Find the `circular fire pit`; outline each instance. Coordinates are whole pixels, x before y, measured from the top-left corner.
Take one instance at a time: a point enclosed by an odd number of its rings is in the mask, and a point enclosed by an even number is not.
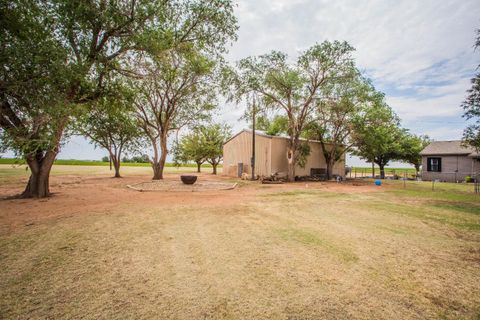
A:
[[[137,183],[133,185],[127,185],[128,188],[138,191],[143,192],[210,192],[224,190],[230,190],[236,188],[237,184],[233,183],[216,181],[198,181],[194,184],[187,185],[176,179],[174,180],[157,180]]]
[[[181,175],[181,181],[185,184],[191,185],[195,183],[197,179],[197,176],[193,175]]]

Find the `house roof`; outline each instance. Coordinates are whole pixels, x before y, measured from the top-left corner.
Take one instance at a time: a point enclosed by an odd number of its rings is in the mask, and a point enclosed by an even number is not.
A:
[[[285,139],[289,139],[289,137],[287,136],[282,135],[276,136],[266,134],[264,131],[259,130],[255,130],[255,134],[256,136],[260,136],[272,139],[275,138]],[[248,129],[243,129],[236,134],[234,135],[226,141],[225,141],[224,145],[225,144],[232,140],[239,135],[244,132],[252,134],[252,130]],[[298,140],[305,141],[316,143],[320,143],[320,141],[316,140],[312,140],[301,138]]]
[[[462,141],[458,140],[454,140],[452,141],[435,141],[431,143],[420,152],[421,155],[468,155],[473,157],[477,156],[475,150],[472,148],[463,146]]]

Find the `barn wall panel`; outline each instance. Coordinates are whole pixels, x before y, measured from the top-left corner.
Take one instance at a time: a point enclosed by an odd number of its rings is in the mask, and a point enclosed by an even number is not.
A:
[[[230,176],[237,176],[238,163],[242,163],[246,166],[244,172],[251,174],[251,158],[252,134],[247,132],[243,132],[224,145],[224,158],[223,162],[224,170],[224,174]],[[271,142],[271,138],[256,135],[255,144],[255,172],[259,175],[270,175],[270,162]]]

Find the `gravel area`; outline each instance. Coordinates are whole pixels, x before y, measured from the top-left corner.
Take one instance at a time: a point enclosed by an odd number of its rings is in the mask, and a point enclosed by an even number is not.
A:
[[[190,192],[214,191],[217,190],[227,190],[234,189],[237,184],[235,183],[211,182],[212,181],[198,182],[192,185],[188,185],[184,184],[180,181],[173,181],[165,180],[163,181],[152,181],[139,183],[131,185],[127,185],[128,188],[139,191],[157,191]]]

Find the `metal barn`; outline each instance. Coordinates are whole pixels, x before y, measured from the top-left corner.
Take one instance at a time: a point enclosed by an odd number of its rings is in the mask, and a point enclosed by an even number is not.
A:
[[[269,176],[276,173],[282,174],[286,174],[288,170],[287,154],[288,138],[283,136],[271,136],[257,131],[255,137],[255,174],[262,176]],[[242,130],[227,141],[223,147],[223,175],[238,177],[243,173],[251,174],[252,140],[252,131],[248,130]],[[315,173],[319,173],[326,172],[326,163],[319,141],[308,141],[311,151],[304,168],[297,166],[294,173],[298,176],[306,176]],[[333,174],[344,177],[345,175],[345,154],[342,159],[336,163],[333,169]]]

